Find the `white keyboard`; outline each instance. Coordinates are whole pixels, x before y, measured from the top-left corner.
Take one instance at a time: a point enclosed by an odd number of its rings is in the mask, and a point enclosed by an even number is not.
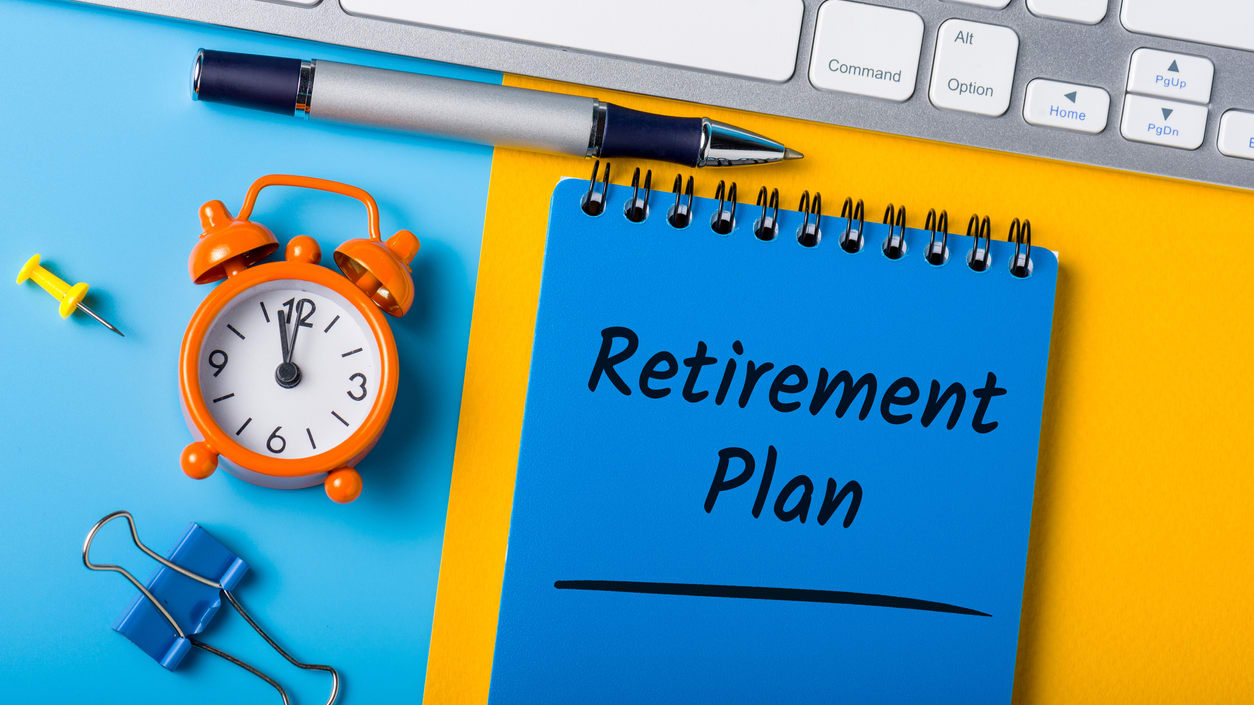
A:
[[[406,22],[566,48],[649,61],[776,82],[786,81],[793,74],[804,7],[800,0],[630,0],[630,4],[579,0],[460,2],[445,0],[340,0],[344,11],[361,16]],[[700,33],[722,38],[717,42],[693,41],[696,27]]]
[[[95,3],[445,61],[1021,153],[1254,189],[1254,0],[678,0],[633,0],[628,4],[580,0],[89,0]]]

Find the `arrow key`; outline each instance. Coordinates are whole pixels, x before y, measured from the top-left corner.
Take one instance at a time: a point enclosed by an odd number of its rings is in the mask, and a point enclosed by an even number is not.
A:
[[[1131,58],[1127,88],[1128,92],[1157,96],[1197,103],[1206,103],[1210,101],[1214,70],[1214,64],[1207,58],[1145,48],[1135,50]]]
[[[1207,114],[1207,107],[1129,94],[1126,95],[1121,125],[1121,133],[1125,139],[1187,150],[1197,149],[1203,143]]]
[[[1034,125],[1059,128],[1094,134],[1101,132],[1105,129],[1108,117],[1110,96],[1103,88],[1042,79],[1035,79],[1029,83],[1026,89],[1023,113],[1025,121]]]

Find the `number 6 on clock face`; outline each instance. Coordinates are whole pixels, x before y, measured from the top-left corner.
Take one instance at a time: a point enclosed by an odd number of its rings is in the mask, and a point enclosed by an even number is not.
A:
[[[210,323],[200,351],[200,390],[215,423],[244,447],[255,452],[282,458],[306,458],[341,444],[364,422],[378,393],[381,351],[363,315],[337,292],[309,281],[276,280],[261,283],[236,296]]]

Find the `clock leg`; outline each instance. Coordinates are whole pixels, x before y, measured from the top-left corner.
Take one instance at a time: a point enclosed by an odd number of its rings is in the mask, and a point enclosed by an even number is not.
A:
[[[338,503],[347,503],[353,501],[360,495],[362,488],[362,482],[359,474],[354,468],[341,468],[330,473],[324,483],[325,490],[329,498]]]
[[[204,479],[211,475],[216,468],[218,461],[218,454],[207,444],[202,441],[197,441],[186,446],[181,455],[180,464],[184,473],[195,479]]]

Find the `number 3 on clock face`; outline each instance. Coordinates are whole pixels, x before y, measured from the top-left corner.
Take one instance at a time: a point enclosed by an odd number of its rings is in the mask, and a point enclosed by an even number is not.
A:
[[[206,331],[198,360],[200,392],[213,420],[224,433],[249,450],[274,458],[296,459],[314,456],[346,441],[361,426],[378,399],[382,355],[376,339],[361,312],[339,293],[314,282],[299,280],[266,280],[238,294],[219,312]]]

